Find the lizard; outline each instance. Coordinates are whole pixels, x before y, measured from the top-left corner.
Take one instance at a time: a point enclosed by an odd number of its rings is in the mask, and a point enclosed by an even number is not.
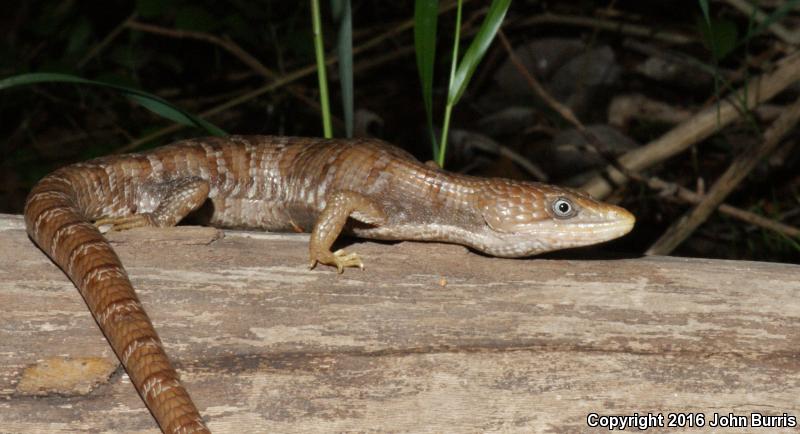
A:
[[[461,244],[496,257],[524,257],[555,250],[595,244],[622,236],[631,230],[636,218],[622,207],[599,202],[576,190],[540,183],[454,174],[418,161],[411,154],[377,139],[325,139],[267,136],[231,136],[224,138],[189,139],[140,153],[108,156],[60,168],[40,180],[27,196],[24,213],[27,231],[32,241],[58,265],[74,283],[149,410],[164,433],[205,433],[210,432],[177,373],[122,264],[100,229],[122,230],[145,226],[166,227],[177,225],[186,215],[205,213],[205,222],[215,227],[310,232],[309,265],[312,269],[317,263],[335,266],[340,273],[347,267],[364,267],[360,255],[342,250],[331,251],[331,247],[342,232],[370,239],[431,241]]]

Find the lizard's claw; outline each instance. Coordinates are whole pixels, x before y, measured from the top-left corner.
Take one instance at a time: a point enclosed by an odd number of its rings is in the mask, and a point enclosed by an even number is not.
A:
[[[318,262],[328,265],[335,266],[341,275],[346,267],[357,267],[363,270],[364,266],[362,261],[359,255],[355,253],[348,253],[341,249],[334,252],[326,252],[312,257],[309,264],[309,268],[313,269]]]
[[[357,267],[363,270],[364,266],[362,261],[360,257],[357,253],[348,253],[341,249],[340,249],[332,253],[335,259],[335,264],[340,274],[344,272],[344,267]]]
[[[143,214],[137,214],[129,216],[120,217],[102,218],[95,221],[94,224],[99,228],[106,226],[110,226],[109,231],[119,231],[131,229],[139,227],[150,227],[155,226],[152,215],[148,213]]]

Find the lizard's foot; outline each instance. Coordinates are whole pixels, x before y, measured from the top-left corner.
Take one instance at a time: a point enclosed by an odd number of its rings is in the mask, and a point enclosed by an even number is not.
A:
[[[364,269],[364,265],[360,257],[357,253],[348,253],[341,249],[340,249],[332,253],[336,259],[336,265],[340,274],[343,272],[343,267],[357,267],[363,270]]]
[[[345,267],[357,267],[363,270],[364,266],[360,256],[356,253],[348,253],[341,249],[334,252],[318,253],[316,257],[312,256],[309,267],[313,269],[317,262],[318,262],[328,265],[336,266],[339,274],[343,273]]]
[[[144,213],[142,214],[137,214],[129,216],[120,217],[102,218],[95,221],[94,224],[99,228],[106,226],[110,226],[109,231],[119,231],[131,229],[139,227],[152,227],[156,226],[151,213]]]

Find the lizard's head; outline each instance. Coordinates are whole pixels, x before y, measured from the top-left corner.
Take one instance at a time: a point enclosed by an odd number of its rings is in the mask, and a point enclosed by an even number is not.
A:
[[[535,183],[494,179],[485,185],[480,201],[480,210],[487,226],[483,245],[474,247],[492,255],[511,257],[527,256],[565,248],[584,246],[599,243],[617,238],[628,233],[634,225],[635,217],[625,209],[597,201],[585,194],[571,189]]]

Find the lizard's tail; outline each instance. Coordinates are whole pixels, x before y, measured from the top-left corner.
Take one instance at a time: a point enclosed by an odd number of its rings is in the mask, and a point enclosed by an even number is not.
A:
[[[25,218],[28,235],[69,277],[77,287],[145,403],[165,433],[210,433],[190,397],[180,381],[146,312],[140,302],[118,257],[108,242],[85,215],[79,202],[72,178],[68,172],[60,171],[43,178],[31,191],[25,204]]]

